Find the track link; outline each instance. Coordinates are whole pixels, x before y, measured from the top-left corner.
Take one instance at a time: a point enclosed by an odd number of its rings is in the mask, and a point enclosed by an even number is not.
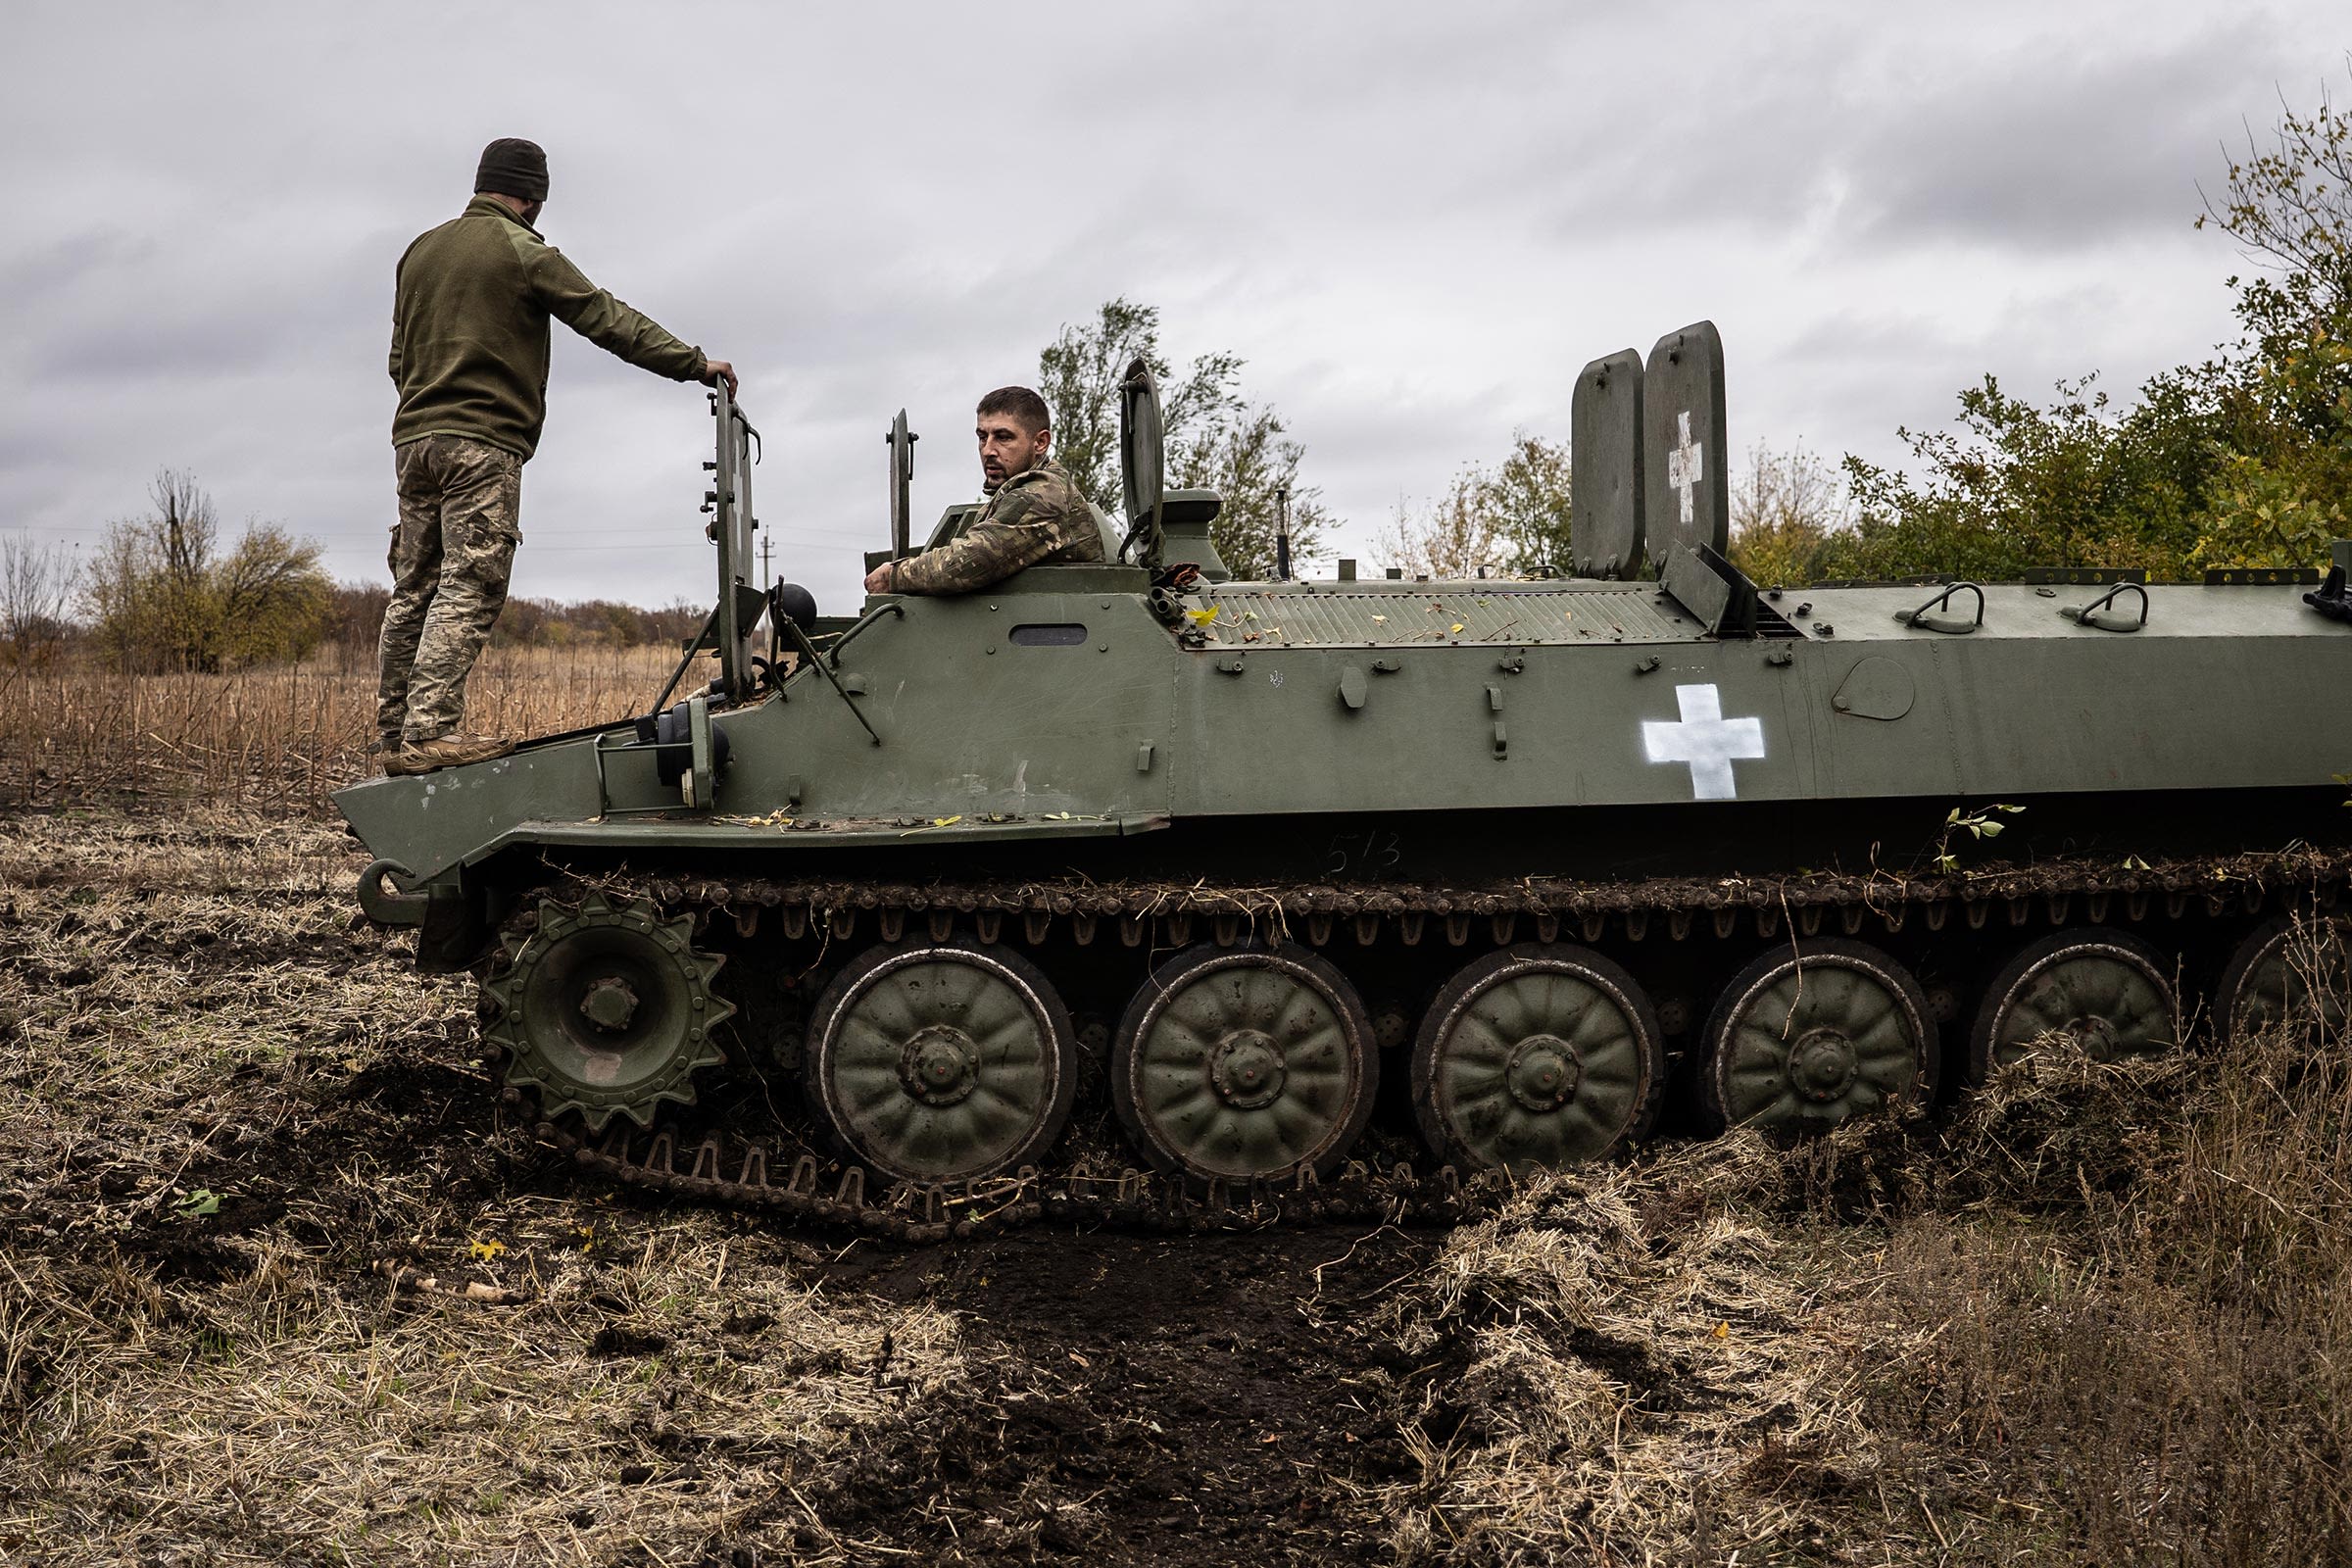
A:
[[[1463,1181],[1450,1165],[1422,1178],[1407,1163],[1381,1168],[1351,1160],[1327,1186],[1306,1170],[1296,1182],[1232,1189],[1217,1183],[1198,1198],[1181,1182],[1130,1168],[1109,1176],[1044,1177],[1028,1166],[1008,1176],[948,1186],[901,1184],[870,1194],[861,1166],[830,1174],[813,1155],[801,1155],[779,1181],[765,1145],[710,1134],[687,1152],[682,1171],[679,1139],[671,1128],[645,1132],[621,1124],[594,1142],[569,1125],[542,1120],[536,1135],[588,1172],[621,1185],[925,1244],[1005,1232],[1038,1222],[1179,1233],[1347,1223],[1452,1225],[1493,1210],[1513,1188],[1508,1178],[1490,1171]]]
[[[1532,878],[1498,887],[1274,886],[1147,883],[928,884],[654,876],[634,885],[662,907],[730,917],[747,937],[771,910],[792,939],[810,933],[847,941],[869,915],[883,942],[927,934],[940,941],[966,920],[984,943],[998,940],[1008,918],[1035,944],[1063,924],[1081,945],[1112,932],[1123,945],[1188,946],[1203,933],[1224,945],[1252,936],[1302,939],[1315,948],[1349,937],[1367,946],[1391,930],[1408,946],[1434,935],[1461,947],[1481,920],[1494,941],[1644,939],[1657,927],[1677,941],[1702,928],[1726,938],[1750,925],[1758,937],[1857,934],[1873,924],[1894,934],[1915,918],[1936,932],[1956,917],[1975,930],[1998,916],[2012,926],[2067,923],[2078,906],[2088,923],[2162,913],[2257,914],[2273,897],[2332,906],[2352,878],[2352,851],[2298,849],[2126,867],[2075,859],[1933,876],[1874,872],[1602,883]]]
[[[2352,878],[2352,852],[2300,850],[2123,867],[2072,860],[1930,877],[1838,874],[1598,884],[1533,879],[1492,888],[1071,884],[896,884],[558,873],[536,893],[561,902],[599,894],[649,899],[665,915],[728,922],[747,940],[772,915],[787,939],[849,942],[869,919],[879,941],[944,940],[960,928],[994,943],[1008,919],[1032,946],[1054,936],[1132,947],[1304,939],[1309,945],[1492,941],[1714,936],[1798,937],[1828,931],[1969,928],[2143,919],[2152,912],[2238,917],[2272,908],[2334,908]],[[617,1117],[608,1133],[591,1136],[573,1116],[542,1120],[527,1089],[508,1087],[508,1102],[583,1171],[623,1186],[923,1244],[992,1234],[1041,1222],[1188,1233],[1331,1223],[1455,1224],[1493,1210],[1512,1190],[1507,1175],[1349,1161],[1326,1183],[1307,1170],[1294,1182],[1198,1188],[1148,1171],[1048,1175],[1028,1166],[1002,1177],[950,1186],[881,1185],[866,1174],[723,1131],[701,1134],[670,1124],[644,1131]],[[509,934],[526,934],[536,921],[537,898],[522,899]]]

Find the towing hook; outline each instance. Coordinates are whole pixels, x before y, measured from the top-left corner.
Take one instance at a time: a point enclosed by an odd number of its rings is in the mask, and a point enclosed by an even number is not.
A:
[[[404,863],[388,858],[378,858],[366,867],[359,876],[358,899],[366,915],[376,924],[394,926],[420,926],[424,922],[429,897],[421,891],[413,892],[400,885],[413,882],[416,874]],[[385,883],[387,875],[395,880],[393,886]]]

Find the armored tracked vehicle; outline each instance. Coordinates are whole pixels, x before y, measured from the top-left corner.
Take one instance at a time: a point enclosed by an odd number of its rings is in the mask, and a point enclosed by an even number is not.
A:
[[[1749,1121],[1795,1134],[1937,1095],[2060,1033],[2101,1055],[2174,1049],[2190,1017],[2260,1024],[2295,1000],[2291,931],[2330,933],[2351,862],[2352,643],[2344,544],[2328,571],[2221,571],[2192,586],[2068,569],[2010,584],[1944,580],[1772,589],[1729,565],[1721,345],[1703,322],[1585,368],[1574,391],[1575,579],[1410,581],[1397,576],[1234,581],[1209,541],[1217,496],[1163,488],[1157,390],[1140,363],[1122,386],[1123,519],[1102,518],[1109,564],[1038,566],[964,598],[874,597],[853,617],[823,618],[800,589],[752,581],[754,432],[721,389],[710,495],[718,603],[652,714],[533,741],[497,761],[353,786],[335,799],[374,855],[359,896],[374,920],[416,927],[420,968],[476,972],[506,1096],[548,1136],[606,1173],[715,1197],[939,1231],[1080,1190],[1240,1203],[1335,1190],[1377,1111],[1383,1149],[1459,1174],[1593,1160],[1642,1140],[1669,1100],[1697,1127]],[[889,451],[894,557],[952,539],[961,509],[918,546],[906,526],[911,442],[901,416]],[[688,669],[709,658],[716,674],[671,703]]]

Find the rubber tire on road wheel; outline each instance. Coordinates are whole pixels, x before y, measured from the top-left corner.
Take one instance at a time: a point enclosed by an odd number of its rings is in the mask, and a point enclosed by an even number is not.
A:
[[[1069,1117],[1077,1077],[1075,1035],[1066,1009],[1047,978],[1021,955],[990,944],[949,943],[876,946],[855,960],[829,983],[811,1013],[803,1068],[807,1099],[847,1157],[892,1179],[928,1184],[977,1179],[1036,1161],[1061,1135]],[[926,1064],[943,1074],[929,1085],[919,1081]]]
[[[2178,1003],[2162,957],[2149,944],[2128,933],[2100,926],[2055,932],[2025,947],[1998,972],[1984,993],[1969,1037],[1967,1068],[1971,1083],[1982,1084],[1991,1076],[2004,1051],[2017,1053],[2024,1043],[2014,1038],[2010,1022],[2022,1011],[2041,1032],[2057,1031],[2080,1018],[2097,1018],[2109,1025],[2120,1048],[2113,1054],[2148,1054],[2177,1048],[2180,1035]],[[2085,1042],[2095,1059],[2108,1059],[2107,1047]],[[2076,970],[2071,992],[2059,973]]]
[[[1932,1104],[1939,1073],[1940,1042],[1924,993],[1907,968],[1880,949],[1853,941],[1824,937],[1776,946],[1742,969],[1723,991],[1707,1020],[1699,1078],[1701,1112],[1718,1128],[1748,1120],[1778,1131],[1816,1133],[1883,1106]],[[1784,991],[1798,1014],[1798,1029],[1760,1018]],[[1803,1070],[1815,1083],[1801,1090],[1789,1062],[1814,1034],[1821,1034]],[[1769,1069],[1776,1066],[1788,1089],[1762,1103]],[[1844,1031],[1848,1027],[1862,1031],[1873,1070],[1863,1069],[1863,1052]],[[1847,1041],[1841,1064],[1837,1040]],[[1841,1065],[1844,1087],[1833,1087]]]
[[[1112,1045],[1111,1081],[1114,1108],[1135,1149],[1158,1171],[1187,1174],[1196,1183],[1288,1180],[1304,1167],[1326,1174],[1343,1159],[1370,1118],[1379,1080],[1372,1026],[1354,987],[1331,963],[1294,944],[1230,949],[1204,943],[1161,964],[1126,1008]],[[1286,1104],[1295,1113],[1287,1128],[1279,1110]]]
[[[1412,1106],[1424,1140],[1441,1159],[1465,1169],[1556,1167],[1610,1156],[1645,1136],[1655,1118],[1667,1074],[1660,1025],[1649,1000],[1627,970],[1600,955],[1574,945],[1522,943],[1470,962],[1446,985],[1423,1017],[1411,1060]],[[1565,1056],[1566,1082],[1529,1081],[1529,1073],[1547,1069]]]

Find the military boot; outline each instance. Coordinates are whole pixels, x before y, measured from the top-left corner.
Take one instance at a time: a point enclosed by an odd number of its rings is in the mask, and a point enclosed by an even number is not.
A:
[[[430,740],[407,742],[387,764],[387,774],[407,775],[419,774],[445,767],[468,764],[504,756],[514,750],[515,742],[511,738],[469,735],[453,732]]]

